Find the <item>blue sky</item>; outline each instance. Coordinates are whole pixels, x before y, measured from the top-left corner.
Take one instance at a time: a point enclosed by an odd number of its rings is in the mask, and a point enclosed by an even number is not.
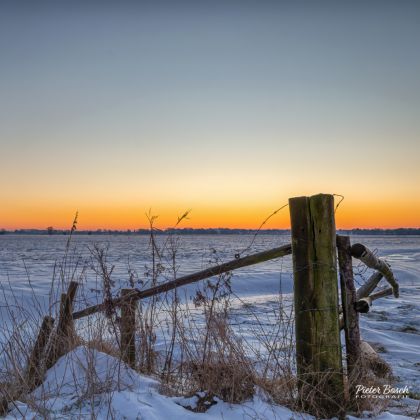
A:
[[[420,85],[420,4],[416,2],[175,2],[3,2],[0,6],[0,46],[1,56],[0,137],[3,160],[0,171],[5,202],[2,216],[8,225],[40,224],[57,213],[57,225],[77,206],[91,216],[99,209],[108,208],[102,218],[115,226],[120,224],[122,207],[131,224],[144,209],[155,206],[163,214],[190,207],[198,210],[197,225],[208,216],[209,209],[214,208],[218,225],[225,224],[222,215],[246,206],[248,218],[257,217],[293,195],[312,194],[320,191],[341,193],[357,204],[390,205],[388,192],[395,192],[394,200],[406,203],[378,223],[394,225],[401,216],[420,209],[419,193]],[[413,214],[400,224],[417,225]],[[33,218],[25,219],[28,208],[34,209]]]

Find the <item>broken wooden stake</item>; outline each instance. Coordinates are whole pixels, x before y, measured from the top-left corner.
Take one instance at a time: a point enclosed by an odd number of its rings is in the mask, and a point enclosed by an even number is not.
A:
[[[67,293],[62,295],[62,300],[60,310],[60,315],[57,327],[57,333],[61,335],[66,336],[73,332],[73,324],[72,311],[73,303],[79,283],[71,281],[68,288]]]
[[[50,316],[45,316],[40,329],[32,351],[28,361],[27,374],[28,386],[30,390],[34,389],[36,387],[42,382],[43,368],[43,362],[45,354],[45,349],[52,331],[54,323],[54,319]]]
[[[56,331],[51,343],[50,349],[46,358],[46,365],[47,369],[53,366],[59,358],[67,352],[71,344],[71,340],[75,337],[72,313],[73,303],[79,283],[71,281],[68,288],[67,293],[61,295],[60,309],[60,313]]]

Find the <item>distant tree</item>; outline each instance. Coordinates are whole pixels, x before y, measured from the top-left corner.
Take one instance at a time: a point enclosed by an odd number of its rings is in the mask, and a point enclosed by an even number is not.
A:
[[[52,235],[54,232],[54,228],[52,226],[48,226],[50,227],[47,227],[47,231],[49,235]]]

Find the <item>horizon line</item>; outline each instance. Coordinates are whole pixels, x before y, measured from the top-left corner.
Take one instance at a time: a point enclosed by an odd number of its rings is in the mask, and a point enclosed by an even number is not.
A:
[[[290,231],[290,228],[268,228],[264,229],[252,228],[211,227],[178,227],[169,227],[165,228],[154,228],[154,232],[183,231],[216,231],[220,230],[225,231],[247,231],[251,232]],[[77,229],[72,232],[75,233],[101,233],[112,232],[129,233],[150,232],[151,228],[94,228],[92,229]],[[43,232],[52,234],[57,233],[66,233],[72,230],[69,228],[53,228],[52,226],[50,231],[49,228],[37,228],[0,228],[0,233],[31,232]],[[343,228],[337,227],[336,231],[370,231],[374,230],[387,231],[410,230],[420,230],[420,227],[409,227],[401,226],[396,228],[380,227],[361,227]]]

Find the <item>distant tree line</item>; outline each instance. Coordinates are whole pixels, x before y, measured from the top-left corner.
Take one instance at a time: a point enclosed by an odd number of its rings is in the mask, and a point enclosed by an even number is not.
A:
[[[290,229],[262,229],[264,230],[246,229],[214,228],[184,228],[182,229],[172,229],[154,230],[154,234],[172,234],[174,233],[182,235],[212,235],[219,234],[223,235],[254,234],[290,235]],[[357,229],[339,230],[336,233],[348,235],[420,235],[420,228],[411,228],[381,229],[377,228],[373,229],[365,229],[355,228]],[[123,230],[101,229],[95,230],[83,230],[72,232],[76,235],[150,235],[150,229],[131,229]],[[55,229],[51,226],[45,229],[20,229],[12,230],[0,229],[0,235],[5,234],[40,235],[65,235],[69,234],[70,230]]]

